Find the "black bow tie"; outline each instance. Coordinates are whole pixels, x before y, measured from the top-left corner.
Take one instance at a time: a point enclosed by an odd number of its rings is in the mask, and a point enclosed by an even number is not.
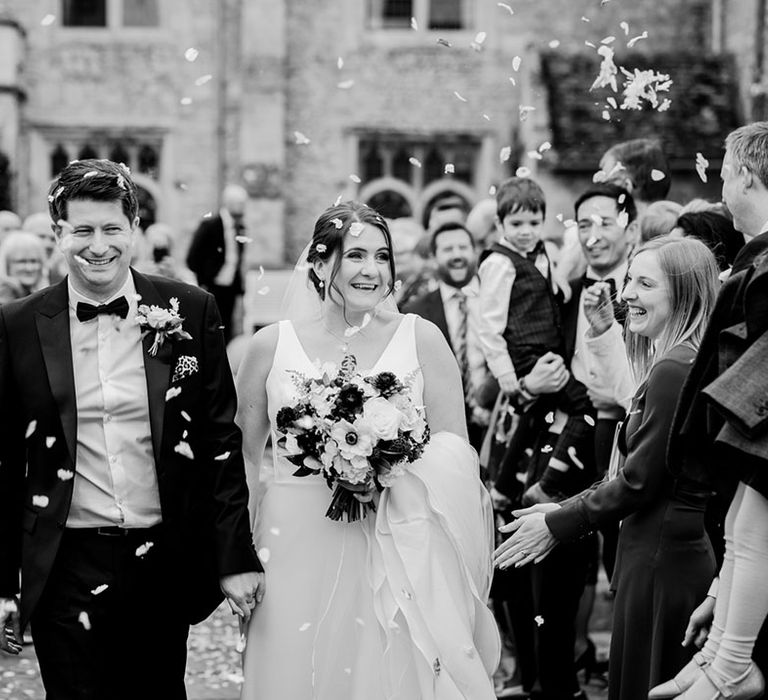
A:
[[[585,289],[597,283],[605,283],[609,285],[611,302],[617,303],[621,301],[617,297],[617,292],[616,283],[613,278],[597,279],[585,275],[583,279],[583,285]]]
[[[129,305],[127,300],[124,296],[120,296],[109,303],[96,306],[83,302],[78,302],[76,310],[76,314],[79,321],[84,322],[95,318],[100,314],[114,314],[119,316],[124,319],[128,316]]]

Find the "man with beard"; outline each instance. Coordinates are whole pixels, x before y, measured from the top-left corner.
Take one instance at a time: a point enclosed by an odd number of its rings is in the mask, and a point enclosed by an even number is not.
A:
[[[477,333],[479,312],[479,284],[475,275],[477,258],[473,236],[465,226],[455,220],[441,225],[433,232],[430,243],[431,252],[435,260],[438,289],[422,295],[405,306],[403,312],[416,314],[434,323],[443,332],[455,355],[462,375],[470,443],[479,451],[488,418],[488,409],[478,404],[478,393],[487,393],[488,374]]]

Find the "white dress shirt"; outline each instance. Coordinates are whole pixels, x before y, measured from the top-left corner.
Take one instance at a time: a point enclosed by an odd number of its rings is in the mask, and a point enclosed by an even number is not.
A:
[[[508,319],[510,298],[517,272],[512,262],[507,256],[497,253],[490,253],[481,264],[478,271],[480,282],[480,305],[482,312],[478,329],[481,346],[489,369],[496,379],[515,370],[504,336]],[[543,252],[538,254],[534,263],[539,272],[546,278],[550,276],[550,264],[547,254]],[[498,243],[524,256],[502,238]]]
[[[480,343],[478,332],[480,313],[479,280],[474,276],[468,284],[461,288],[451,286],[439,280],[439,289],[452,346],[457,348],[459,340],[457,336],[460,323],[459,300],[457,293],[466,295],[467,311],[467,357],[469,365],[471,382],[473,390],[481,387],[485,380],[486,374],[485,358]]]
[[[77,437],[74,491],[66,526],[76,528],[117,525],[129,528],[151,527],[161,522],[161,511],[151,432],[146,378],[140,328],[135,321],[138,303],[133,278],[129,273],[126,284],[107,302],[124,295],[130,304],[126,320],[114,315],[102,314],[86,322],[79,321],[76,312],[77,302],[98,303],[78,293],[69,282],[69,318],[77,412]]]
[[[631,399],[633,393],[631,375],[623,341],[616,344],[613,337],[596,342],[586,337],[590,326],[584,311],[583,299],[586,289],[582,289],[579,304],[574,354],[571,364],[571,371],[574,377],[602,399],[616,405],[615,409],[598,409],[598,418],[621,418],[623,411],[621,407],[625,400]],[[593,279],[613,280],[619,296],[623,287],[628,267],[626,261],[606,276],[599,275],[591,268],[587,268],[587,275]],[[612,368],[610,373],[603,371],[606,363]],[[615,324],[621,338],[619,324]],[[628,396],[621,395],[628,389]],[[613,302],[618,304],[618,298]]]
[[[215,284],[221,286],[231,286],[233,282],[238,268],[239,260],[234,219],[227,209],[222,208],[219,213],[222,223],[224,236],[225,252],[225,260],[214,281]]]

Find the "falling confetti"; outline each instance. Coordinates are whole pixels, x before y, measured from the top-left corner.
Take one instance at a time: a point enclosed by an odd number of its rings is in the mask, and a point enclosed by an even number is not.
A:
[[[547,141],[545,141],[539,146],[538,150],[541,154],[551,149],[552,147],[551,143]]]
[[[98,595],[100,594],[109,588],[109,584],[102,584],[91,590],[92,595]]]
[[[619,23],[620,28],[624,31],[626,37],[629,33],[629,24],[625,21],[623,21]]]
[[[317,252],[321,254],[326,252],[328,247],[324,244],[320,243],[315,246]]]
[[[41,23],[42,26],[48,26],[52,25],[55,21],[55,15],[51,14],[47,14],[42,18]]]
[[[302,132],[298,131],[294,131],[294,140],[296,145],[307,145],[311,142],[309,138],[305,136]]]
[[[180,387],[171,387],[166,391],[165,398],[166,402],[174,398],[179,395],[182,391]]]
[[[531,111],[535,111],[535,107],[527,105],[521,105],[519,108],[519,118],[521,122],[526,120]]]
[[[580,470],[584,470],[584,465],[577,456],[576,450],[574,446],[569,446],[567,449],[567,453],[570,458],[576,467],[577,466]]]
[[[84,611],[81,611],[78,616],[78,621],[83,627],[87,631],[91,629],[91,624],[88,613]]]
[[[348,80],[337,83],[337,87],[340,89],[345,89],[343,90],[350,89],[354,84],[354,80]]]
[[[515,72],[518,72],[521,64],[521,57],[516,55],[513,59],[512,62],[512,67]]]
[[[140,557],[145,556],[148,552],[154,545],[154,542],[148,541],[138,547],[135,551],[135,556]]]
[[[415,17],[411,17],[410,24],[411,28],[415,31],[419,30],[418,29],[418,25],[417,21]]]
[[[541,452],[545,454],[550,453],[554,450],[553,446],[549,445],[545,445],[541,450]]]
[[[186,441],[182,440],[174,447],[174,452],[175,452],[191,460],[194,460],[194,455],[190,446]]]
[[[416,167],[421,168],[422,164],[420,160],[414,157],[409,157],[409,163]]]
[[[648,34],[646,30],[642,34],[635,37],[631,39],[627,42],[627,47],[632,48],[639,41],[648,38]]]
[[[46,439],[46,446],[49,450],[50,449],[56,441],[56,437],[54,436],[47,436]]]
[[[338,57],[337,60],[337,69],[340,70],[342,69],[344,65],[344,61],[342,57]]]
[[[559,40],[555,39],[555,40],[550,41],[548,45],[551,49],[557,49],[560,45],[561,42]]]
[[[271,556],[271,553],[269,549],[265,547],[261,547],[257,552],[258,556],[262,563],[267,564]]]
[[[601,44],[605,45],[613,43],[616,39],[616,37],[614,36],[607,36],[601,40]]]
[[[701,152],[696,152],[696,171],[703,183],[707,183],[707,176],[706,171],[709,165],[708,161]]]
[[[246,636],[244,633],[239,635],[239,637],[235,649],[237,653],[242,654],[246,647]]]
[[[269,286],[263,286],[257,290],[257,294],[261,295],[262,296],[269,294],[271,290]]]
[[[664,180],[666,176],[664,172],[657,169],[652,169],[651,174],[651,179],[654,181],[659,181]]]
[[[509,77],[509,81],[511,82],[513,86],[516,86],[516,82],[514,78],[513,77]]]
[[[618,109],[618,104],[616,100],[613,96],[609,96],[606,100],[609,105],[614,109]]]
[[[544,624],[544,619],[541,615],[537,615],[534,619],[536,625],[540,627]]]
[[[330,221],[332,222],[337,230],[342,228],[343,224],[342,220],[338,218],[335,218]]]
[[[187,106],[192,104],[192,98],[186,96],[180,99],[180,105]]]
[[[298,631],[302,632],[306,631],[311,627],[311,623],[307,622],[305,622],[299,627]]]
[[[542,155],[539,151],[535,150],[537,151],[528,151],[526,155],[530,158],[534,160],[539,160],[544,159]]]
[[[46,508],[49,503],[49,497],[45,495],[32,495],[32,504],[40,508]]]
[[[486,120],[486,121],[490,121],[490,117],[489,115],[484,113],[483,115],[482,113],[482,118]]]
[[[545,415],[545,422],[549,424],[550,424],[554,423],[555,419],[554,412],[551,411]]]
[[[365,621],[360,617],[356,617],[355,620],[355,621],[360,627],[365,626]]]
[[[506,10],[511,16],[514,15],[514,11],[511,6],[505,3],[501,2],[497,2],[497,6],[498,6]]]
[[[590,88],[590,91],[599,88],[609,86],[614,92],[618,91],[617,79],[618,69],[614,62],[614,52],[609,46],[601,46],[597,51],[603,58],[600,66],[599,73],[597,77]]]
[[[64,469],[58,469],[57,474],[58,478],[64,481],[71,480],[74,476],[74,472],[70,470]]]
[[[596,425],[595,421],[593,417],[585,413],[584,418],[585,422],[592,427]]]
[[[194,48],[190,48],[185,51],[184,56],[186,60],[190,62],[194,62],[198,58],[199,54],[198,50]]]
[[[516,177],[525,178],[530,176],[531,172],[530,168],[523,166],[516,168],[515,173]]]
[[[230,451],[225,451],[225,452],[221,454],[214,457],[214,461],[224,461],[229,458],[229,457],[231,453]]]
[[[477,33],[474,39],[470,45],[472,49],[478,52],[482,50],[483,43],[485,42],[486,36],[486,32],[480,32]]]
[[[352,671],[352,669],[348,667],[344,668],[344,673],[348,675],[351,675]]]
[[[403,284],[402,280],[396,280],[393,286],[393,291],[397,292],[402,288]]]
[[[185,411],[183,409],[180,413],[183,418],[188,422],[191,422],[191,418],[189,414]]]
[[[453,163],[446,163],[444,167],[444,174],[454,174],[455,172],[455,167]]]
[[[349,229],[349,234],[354,237],[358,237],[363,232],[364,228],[364,224],[357,222],[351,222]]]
[[[455,91],[453,93],[456,98],[463,102],[467,102],[467,99],[460,94],[459,92]]]
[[[358,175],[354,174],[350,174],[349,179],[353,182],[357,184],[361,184],[361,179]]]
[[[213,76],[211,74],[208,74],[201,76],[195,80],[195,85],[199,87],[206,84],[207,83],[212,80]]]
[[[500,150],[499,157],[500,162],[504,162],[508,161],[511,155],[511,146],[505,146]]]
[[[444,46],[448,48],[451,48],[452,46],[451,42],[447,41],[447,40],[442,38],[438,38],[437,40],[437,44]]]

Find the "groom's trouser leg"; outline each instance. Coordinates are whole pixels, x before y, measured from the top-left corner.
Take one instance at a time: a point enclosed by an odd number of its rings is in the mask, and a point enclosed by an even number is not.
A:
[[[168,578],[164,565],[168,557],[154,531],[122,535],[101,535],[92,530],[76,531],[66,530],[52,571],[31,622],[34,643],[48,700],[155,700],[185,700],[184,682],[188,626],[179,611],[179,604],[166,589]],[[142,556],[137,556],[136,550],[148,541],[157,542]]]

